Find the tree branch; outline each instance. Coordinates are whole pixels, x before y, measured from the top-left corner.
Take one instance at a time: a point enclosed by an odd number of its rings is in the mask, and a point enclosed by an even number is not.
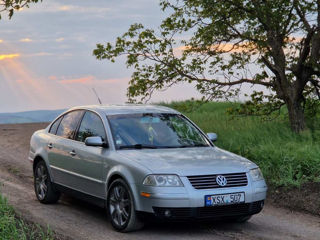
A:
[[[304,64],[306,60],[309,55],[311,47],[311,42],[315,32],[315,28],[312,28],[311,31],[309,31],[306,37],[303,42],[303,47],[301,51],[300,49],[300,55],[296,65],[295,66],[292,70],[297,76],[300,75],[304,66]]]
[[[304,13],[301,10],[299,5],[299,1],[298,0],[294,0],[293,3],[293,5],[300,19],[304,25],[308,33],[312,31],[312,28],[306,18]]]
[[[278,71],[275,66],[271,63],[270,62],[266,57],[262,55],[261,58],[263,62],[276,76],[279,75]]]
[[[313,38],[312,39],[312,43],[311,56],[310,56],[312,64],[313,63],[317,63],[315,62],[319,61],[320,53],[320,0],[317,0],[317,20],[316,33],[315,33]]]

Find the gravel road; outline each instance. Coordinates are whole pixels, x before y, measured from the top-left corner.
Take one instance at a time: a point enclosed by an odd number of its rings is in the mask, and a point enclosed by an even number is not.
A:
[[[178,223],[174,224],[156,223],[150,223],[141,231],[127,234],[123,234],[113,231],[111,226],[108,221],[103,209],[96,207],[66,196],[62,197],[58,204],[50,205],[45,205],[41,204],[37,201],[33,191],[32,174],[31,164],[27,159],[29,148],[29,140],[32,133],[38,129],[44,128],[47,124],[17,124],[13,125],[0,125],[0,172],[1,192],[9,198],[9,203],[13,205],[17,212],[21,214],[26,219],[39,223],[44,226],[49,225],[51,229],[63,235],[67,239],[88,239],[92,240],[113,239],[150,239],[154,240],[161,239],[181,239],[185,240],[192,239],[301,239],[320,239],[320,218],[315,216],[298,212],[293,212],[286,209],[279,208],[272,206],[267,203],[263,211],[259,214],[253,217],[249,222],[242,224],[219,223],[215,222],[209,223]]]

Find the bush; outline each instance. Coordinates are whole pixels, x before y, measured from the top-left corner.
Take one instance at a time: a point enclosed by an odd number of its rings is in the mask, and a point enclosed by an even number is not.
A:
[[[265,118],[252,116],[248,117],[235,117],[227,114],[228,109],[237,107],[239,103],[211,102],[199,104],[199,102],[187,101],[185,102],[174,102],[166,105],[174,108],[182,112],[198,125],[202,129],[206,132],[213,132],[217,133],[219,137],[216,143],[217,146],[245,157],[259,165],[268,183],[275,186],[290,186],[294,185],[299,186],[302,182],[316,181],[320,181],[320,131],[312,119],[313,128],[300,134],[296,134],[292,132],[287,121],[284,110],[278,118],[268,121],[264,120]]]

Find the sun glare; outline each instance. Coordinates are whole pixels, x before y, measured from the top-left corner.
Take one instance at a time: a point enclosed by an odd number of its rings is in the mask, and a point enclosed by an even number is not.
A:
[[[24,38],[19,40],[21,41],[19,42],[32,42],[32,39],[28,38]]]
[[[19,54],[1,54],[0,56],[0,60],[10,59],[19,57],[21,55]]]
[[[0,67],[0,75],[3,86],[5,86],[6,90],[12,94],[15,101],[20,102],[27,102],[34,106],[39,106],[39,102],[48,104],[54,101],[54,93],[47,87],[45,82],[41,81],[25,64],[19,57],[23,56],[19,53],[13,53],[11,54],[1,54],[0,57],[1,62]],[[10,45],[7,42],[5,48],[10,49],[16,48]]]

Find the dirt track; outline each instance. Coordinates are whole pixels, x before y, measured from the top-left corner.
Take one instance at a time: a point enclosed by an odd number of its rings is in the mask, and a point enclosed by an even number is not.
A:
[[[15,125],[0,125],[0,181],[2,185],[1,190],[3,194],[9,198],[9,201],[22,216],[27,219],[41,224],[45,226],[49,224],[50,228],[63,235],[68,239],[88,239],[92,240],[99,239],[165,239],[277,239],[320,239],[320,218],[310,215],[274,207],[267,204],[264,210],[260,214],[253,217],[248,223],[242,224],[233,224],[219,223],[205,224],[197,223],[163,224],[155,223],[147,225],[142,231],[126,234],[117,233],[113,231],[104,212],[104,210],[71,198],[63,196],[58,204],[50,205],[45,205],[41,204],[37,201],[33,191],[31,165],[27,159],[29,148],[29,140],[32,133],[38,129],[44,128],[47,124],[19,124]]]

